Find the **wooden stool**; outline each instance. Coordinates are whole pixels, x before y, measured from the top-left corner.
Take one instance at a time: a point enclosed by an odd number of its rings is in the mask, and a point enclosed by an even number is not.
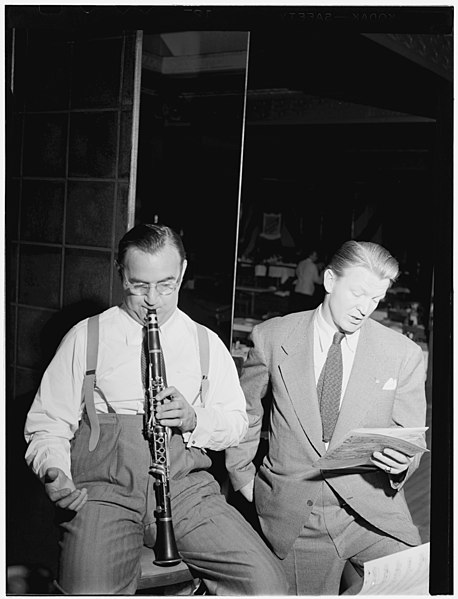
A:
[[[136,590],[143,591],[160,587],[169,587],[187,582],[192,583],[193,578],[186,564],[182,562],[175,566],[166,567],[158,566],[153,563],[155,557],[153,549],[144,546],[141,555],[141,576]],[[169,594],[167,591],[163,594]],[[174,594],[172,591],[170,594]]]

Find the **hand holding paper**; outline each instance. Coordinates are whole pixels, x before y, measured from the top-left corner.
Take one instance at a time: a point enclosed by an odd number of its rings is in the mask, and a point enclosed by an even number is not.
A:
[[[388,447],[410,457],[428,451],[424,445],[424,434],[428,427],[406,428],[399,427],[397,428],[370,428],[354,429],[347,434],[339,445],[333,448],[315,462],[313,466],[320,469],[339,469],[374,465],[371,459],[374,452],[382,452]]]
[[[413,460],[413,457],[407,455],[390,447],[386,447],[383,451],[375,451],[372,455],[371,461],[376,466],[382,470],[393,475],[398,475],[407,470]]]

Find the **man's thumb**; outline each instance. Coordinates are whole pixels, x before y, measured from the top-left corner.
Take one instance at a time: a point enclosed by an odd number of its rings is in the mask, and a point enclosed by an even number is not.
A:
[[[45,476],[45,483],[50,483],[56,480],[59,474],[59,470],[56,468],[50,468],[46,471]]]

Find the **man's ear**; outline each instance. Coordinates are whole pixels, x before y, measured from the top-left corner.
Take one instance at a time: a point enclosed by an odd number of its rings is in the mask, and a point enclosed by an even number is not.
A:
[[[325,290],[327,293],[331,293],[332,290],[335,283],[336,277],[335,273],[329,268],[327,268],[324,272],[323,279],[323,283]]]
[[[187,261],[186,258],[183,262],[181,276],[181,280],[182,282],[187,266]]]
[[[114,265],[120,277],[122,278],[122,267],[116,259],[114,261]]]

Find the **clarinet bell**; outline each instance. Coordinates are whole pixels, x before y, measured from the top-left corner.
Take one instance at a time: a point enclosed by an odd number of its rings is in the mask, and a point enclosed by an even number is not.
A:
[[[181,562],[181,558],[178,552],[171,519],[169,520],[165,520],[157,519],[157,540],[154,549],[156,558],[153,563],[160,566],[173,566],[178,564]]]

